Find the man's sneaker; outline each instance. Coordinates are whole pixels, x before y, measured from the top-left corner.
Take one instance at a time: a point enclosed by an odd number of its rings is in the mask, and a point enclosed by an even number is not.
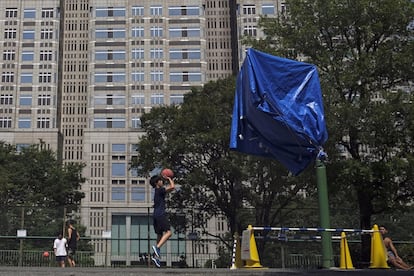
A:
[[[158,258],[162,257],[160,255],[160,250],[157,246],[153,245],[152,248],[154,252],[154,253]]]
[[[154,257],[151,257],[152,260],[156,267],[157,266],[159,269],[161,266],[161,264],[159,259],[153,256]]]

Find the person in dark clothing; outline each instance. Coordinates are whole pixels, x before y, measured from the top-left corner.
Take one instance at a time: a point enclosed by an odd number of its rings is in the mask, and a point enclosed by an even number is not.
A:
[[[68,254],[67,258],[70,266],[74,268],[76,264],[75,263],[74,257],[77,249],[77,240],[78,242],[80,238],[80,234],[79,233],[73,225],[73,223],[74,222],[70,221],[68,223],[68,230],[67,228],[68,234]]]
[[[154,229],[157,236],[157,244],[152,246],[154,253],[152,260],[157,267],[160,267],[160,249],[167,241],[172,235],[171,228],[166,211],[166,205],[165,198],[167,193],[173,191],[175,188],[175,184],[173,180],[169,177],[165,177],[165,179],[169,181],[169,185],[165,187],[164,184],[164,178],[160,176],[156,175],[156,176],[151,177],[150,182],[151,186],[155,189],[154,194],[154,202],[153,223]]]

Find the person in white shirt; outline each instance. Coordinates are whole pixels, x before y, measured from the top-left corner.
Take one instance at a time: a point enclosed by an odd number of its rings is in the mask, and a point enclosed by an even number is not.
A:
[[[54,244],[53,249],[54,247],[54,253],[56,257],[56,261],[60,267],[65,267],[65,262],[67,257],[67,253],[66,249],[67,245],[67,241],[66,238],[63,237],[62,233],[59,233],[58,237],[54,240]]]

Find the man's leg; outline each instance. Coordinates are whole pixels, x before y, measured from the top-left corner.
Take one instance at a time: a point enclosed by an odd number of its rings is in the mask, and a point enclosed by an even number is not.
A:
[[[399,262],[397,260],[395,257],[390,258],[389,256],[388,262],[393,266],[399,269],[407,269],[407,267],[406,267]]]
[[[156,247],[161,248],[172,235],[172,234],[171,230],[167,230],[162,236],[159,240]]]
[[[67,257],[70,267],[74,267],[75,265],[74,256],[74,252],[75,254],[74,250],[70,249],[68,251],[68,257]]]

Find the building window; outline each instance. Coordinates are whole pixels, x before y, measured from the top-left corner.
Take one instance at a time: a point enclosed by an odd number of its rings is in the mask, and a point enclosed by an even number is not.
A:
[[[22,52],[22,61],[33,61],[34,59],[34,52]]]
[[[163,35],[163,28],[161,27],[151,27],[150,30],[150,36],[153,37],[162,37]]]
[[[244,29],[244,35],[249,36],[257,36],[257,31],[256,26],[245,26]]]
[[[262,7],[262,14],[265,15],[271,15],[275,14],[275,8],[273,4],[263,4]]]
[[[246,15],[252,15],[256,14],[256,10],[255,5],[243,5],[243,14]]]
[[[35,31],[33,30],[24,30],[23,33],[23,39],[26,40],[34,40],[35,38]]]
[[[52,127],[50,125],[50,118],[46,117],[38,117],[37,120],[37,128],[46,129],[44,128],[48,128]]]
[[[122,215],[114,215],[112,216],[111,237],[111,255],[114,256],[125,256],[126,254],[126,216]]]
[[[98,60],[125,60],[125,51],[120,50],[116,51],[112,50],[109,50],[105,51],[97,51],[95,54],[95,59]]]
[[[142,6],[133,6],[132,9],[132,16],[144,16],[144,7]]]
[[[125,177],[126,175],[126,163],[112,163],[112,171],[111,176],[114,177]]]
[[[36,11],[33,9],[25,9],[24,12],[24,18],[27,19],[34,19],[36,16]]]
[[[134,82],[143,82],[144,80],[144,72],[142,71],[140,72],[132,72],[131,75],[131,81]]]
[[[4,38],[7,39],[16,39],[17,31],[16,29],[12,29],[8,28],[9,29],[5,29],[4,32]]]
[[[125,118],[94,118],[93,124],[94,126],[94,128],[125,128]]]
[[[42,18],[52,18],[54,17],[54,13],[52,8],[45,8],[43,9],[42,10]]]
[[[155,93],[157,94],[152,94],[151,97],[151,105],[160,105],[164,104],[164,95],[161,93]]]
[[[12,72],[3,72],[2,75],[2,82],[11,83],[9,82],[14,82],[14,73]]]
[[[145,201],[145,188],[143,187],[132,187],[131,190],[131,199],[132,201],[143,202]]]
[[[117,38],[125,38],[125,30],[123,29],[97,29],[95,32],[95,37],[98,38],[108,39]]]
[[[0,104],[3,105],[12,105],[13,103],[13,95],[9,94],[4,94],[0,95]]]
[[[21,83],[33,83],[33,74],[31,73],[21,73],[20,80]]]
[[[11,128],[12,122],[12,121],[11,117],[0,117],[0,128]]]
[[[40,61],[52,61],[52,50],[41,50],[40,53]]]
[[[38,105],[41,106],[50,106],[51,104],[51,95],[39,95],[38,98]]]
[[[131,35],[133,37],[144,37],[144,28],[142,27],[133,27],[131,31],[132,32]]]
[[[6,61],[11,61],[15,60],[15,50],[4,50],[3,53],[3,60]]]
[[[140,129],[141,127],[141,121],[140,117],[133,117],[131,120],[131,127],[135,129]]]
[[[153,16],[161,16],[162,14],[162,6],[151,6],[150,9],[150,15]]]
[[[113,95],[110,94],[106,95],[98,95],[94,97],[94,104],[95,106],[102,105],[125,105],[125,96],[123,95]]]
[[[126,150],[126,144],[112,144],[112,152],[125,152]]]
[[[125,7],[99,7],[97,8],[96,9],[96,17],[125,17],[126,13],[126,11]]]
[[[53,29],[41,29],[41,39],[53,39]]]
[[[145,103],[145,98],[144,94],[140,94],[138,95],[132,95],[131,100],[131,104],[134,105],[144,105]]]
[[[52,73],[50,72],[40,72],[39,75],[39,83],[51,83],[52,81]]]
[[[32,104],[32,95],[27,95],[21,94],[20,97],[19,105],[22,106],[31,106]]]
[[[112,187],[112,200],[117,201],[125,201],[125,187]]]
[[[170,55],[170,59],[197,59],[197,60],[201,59],[201,53],[200,49],[171,49],[169,53]]]
[[[168,8],[168,12],[170,16],[178,16],[185,15],[196,16],[200,15],[200,8],[196,6],[172,6]]]
[[[189,82],[187,81],[194,82],[200,82],[201,80],[201,73],[199,72],[171,72],[170,75],[170,81],[173,82]]]
[[[26,129],[27,128],[31,128],[31,118],[19,118],[18,121],[18,128]]]
[[[162,59],[163,57],[163,49],[159,48],[152,48],[154,49],[150,49],[150,58],[153,59]]]
[[[109,83],[116,82],[125,82],[125,73],[123,72],[115,72],[117,73],[112,72],[108,72],[100,73],[102,72],[98,72],[96,73],[95,74],[95,82],[99,83],[104,82],[111,82]]]
[[[163,81],[163,72],[161,71],[151,71],[150,76],[151,74],[151,81],[155,82],[162,81]]]
[[[5,15],[6,18],[16,18],[17,16],[17,8],[6,8]]]
[[[124,106],[125,104],[125,96],[123,95],[112,95],[112,99],[113,105],[119,105]]]
[[[144,59],[144,49],[142,48],[134,48],[136,49],[132,49],[132,59]]]
[[[171,94],[170,97],[170,104],[182,104],[184,101],[184,95],[182,94]]]
[[[170,37],[200,37],[200,28],[190,28],[185,27],[181,28],[171,28],[169,29],[169,33]]]

